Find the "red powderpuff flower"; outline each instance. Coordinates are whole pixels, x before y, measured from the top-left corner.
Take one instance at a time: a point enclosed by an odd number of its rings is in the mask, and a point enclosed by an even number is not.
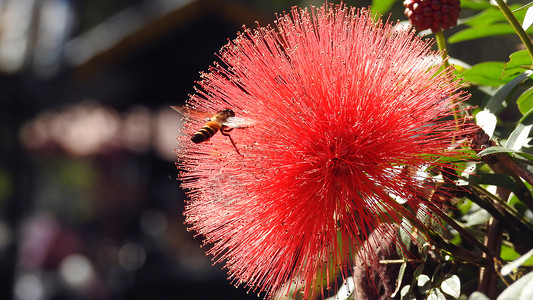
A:
[[[236,117],[254,121],[254,126],[229,132],[232,139],[218,133],[207,141],[193,145],[189,139],[206,121],[186,112],[183,133],[178,139],[183,148],[178,149],[180,177],[189,197],[184,214],[191,229],[204,237],[216,262],[222,262],[234,283],[271,296],[283,288],[302,288],[304,297],[313,296],[313,287],[339,274],[348,276],[350,254],[367,239],[367,232],[387,224],[398,223],[409,211],[393,199],[402,198],[417,204],[425,185],[422,179],[404,170],[436,164],[437,157],[455,157],[460,155],[449,147],[465,130],[456,131],[451,109],[466,97],[456,91],[462,86],[449,71],[439,71],[438,55],[430,50],[430,43],[417,38],[412,31],[395,31],[393,25],[372,19],[370,12],[339,5],[325,5],[320,8],[301,9],[293,8],[290,13],[278,17],[275,28],[267,26],[252,30],[246,29],[220,51],[221,62],[203,74],[196,93],[187,103],[187,108],[211,113],[230,108]],[[365,261],[370,267],[379,262],[366,253]]]

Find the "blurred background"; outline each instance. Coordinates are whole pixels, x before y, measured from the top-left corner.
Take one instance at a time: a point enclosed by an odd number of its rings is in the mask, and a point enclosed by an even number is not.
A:
[[[185,196],[179,185],[173,152],[181,119],[168,105],[183,105],[199,76],[216,58],[214,54],[245,25],[254,28],[257,20],[262,26],[273,22],[275,12],[288,11],[292,5],[321,5],[321,1],[241,0],[0,0],[0,299],[258,299],[256,294],[232,287],[220,265],[213,265],[200,246],[201,238],[186,230],[182,214]],[[403,19],[401,0],[394,5],[392,20]],[[368,6],[370,1],[344,1],[359,7]],[[473,60],[482,58],[478,50]]]

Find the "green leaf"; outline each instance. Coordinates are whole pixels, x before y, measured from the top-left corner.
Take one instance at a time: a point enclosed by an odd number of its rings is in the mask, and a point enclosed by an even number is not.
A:
[[[500,10],[496,7],[491,6],[483,11],[472,17],[467,19],[463,24],[465,24],[471,27],[481,26],[488,25],[498,22],[504,22],[506,21],[505,17]]]
[[[398,247],[398,253],[401,257],[404,253],[403,249],[408,249],[411,247],[412,241],[412,237],[413,239],[412,233],[414,229],[410,222],[407,218],[403,218],[399,230],[398,228],[398,232],[401,242],[402,240],[403,247]]]
[[[460,4],[461,8],[465,9],[480,10],[485,9],[491,7],[491,5],[488,1],[478,0],[461,0]]]
[[[486,210],[480,209],[476,211],[468,214],[463,217],[464,221],[464,226],[467,227],[471,227],[477,225],[485,224],[490,218],[491,216]]]
[[[513,13],[518,11],[521,10],[526,9],[532,6],[533,4],[533,0],[532,2],[528,2],[530,3],[524,5],[517,9],[512,10]]]
[[[500,35],[515,34],[515,32],[511,25],[506,21],[504,16],[496,7],[489,7],[472,18],[467,19],[464,23],[469,26],[469,27],[454,34],[448,38],[448,43],[453,43],[480,38]],[[525,10],[521,10],[514,13],[514,15],[519,22],[522,22],[525,18],[526,12]],[[520,7],[520,5],[511,5],[510,9],[516,9]],[[531,29],[527,31],[529,33],[533,32]]]
[[[520,10],[521,6],[522,7],[524,6],[517,4],[516,4],[508,6],[513,13],[516,18],[519,22],[523,22],[527,13],[527,10]]]
[[[459,277],[455,275],[447,275],[447,279],[446,279],[441,283],[441,287],[440,287],[442,291],[443,292],[451,296],[456,299],[460,297],[461,291],[461,283]]]
[[[407,262],[405,262],[400,266],[398,276],[396,282],[396,286],[395,290],[392,294],[391,296],[393,299],[400,290],[407,266]]]
[[[431,289],[427,298],[425,299],[432,300],[447,300],[445,295],[438,289]]]
[[[386,14],[395,2],[397,0],[372,0],[371,7],[372,12],[376,12],[382,15]]]
[[[515,194],[519,192],[514,179],[508,175],[499,173],[498,174],[486,173],[479,173],[469,177],[468,180],[471,184],[478,185],[491,185],[506,188],[515,193]]]
[[[515,78],[510,81],[497,91],[495,95],[490,99],[485,107],[485,109],[494,114],[497,114],[505,100],[514,89],[517,85],[529,77],[533,72],[532,70],[527,70],[519,75]]]
[[[526,30],[533,24],[533,10],[531,6],[526,12],[522,25],[523,29]]]
[[[479,157],[484,157],[482,156],[498,153],[514,153],[524,157],[525,158],[531,161],[533,161],[533,155],[524,152],[498,146],[494,146],[485,149],[481,151],[476,155]]]
[[[533,272],[530,272],[515,282],[503,291],[496,300],[531,300],[531,295],[533,295]]]
[[[519,67],[529,65],[533,64],[532,63],[531,58],[527,50],[521,50],[515,52],[510,55],[509,56],[510,59],[506,67]]]
[[[510,135],[504,146],[506,148],[508,148],[514,150],[519,150],[523,147],[522,146],[526,144],[528,139],[529,133],[532,127],[532,125],[526,125],[521,123],[517,125],[517,126]]]
[[[505,67],[505,63],[501,62],[483,62],[473,66],[472,68],[467,70],[460,75],[472,84],[492,86],[499,86],[511,80],[506,81],[502,80],[503,72]]]
[[[516,151],[499,146],[493,146],[480,151],[477,155],[478,157],[482,157],[487,155],[499,153],[512,153],[516,152]]]
[[[422,273],[425,267],[425,263],[422,263],[416,267],[413,273],[413,278],[418,278]],[[427,247],[424,247],[422,248],[427,250]],[[425,259],[426,255],[425,255],[423,255]],[[421,250],[420,252],[422,252]],[[425,253],[427,254],[427,252]]]
[[[401,290],[400,295],[401,295],[400,299],[403,300],[415,300],[417,299],[413,292],[412,293],[410,285],[405,285]]]
[[[530,111],[533,107],[533,87],[530,87],[530,88],[523,92],[519,97],[516,102],[521,113],[524,115]]]
[[[519,123],[527,125],[533,125],[533,108],[529,110],[522,116],[522,118],[517,122]]]
[[[469,300],[491,300],[487,296],[480,292],[476,291],[472,293],[468,299]]]
[[[514,34],[515,32],[511,25],[503,23],[493,24],[471,27],[462,30],[454,34],[448,38],[448,43],[452,44],[455,43],[486,37],[493,36],[505,35]]]
[[[503,76],[505,78],[524,72],[526,70],[531,69],[532,65],[531,58],[527,50],[524,50],[515,52],[509,56],[510,60],[506,64]]]
[[[517,259],[509,263],[501,268],[501,275],[506,276],[521,266],[532,257],[533,257],[533,249],[532,249]]]
[[[500,257],[505,261],[511,261],[519,258],[520,256],[520,254],[513,248],[508,245],[503,244],[501,247],[500,253]]]
[[[417,279],[417,283],[418,289],[421,294],[425,294],[428,292],[431,287],[431,282],[430,277],[424,274],[420,274]]]
[[[465,199],[461,201],[458,201],[456,204],[456,205],[459,210],[463,215],[467,213],[471,209],[473,204],[472,201],[468,200],[469,199]]]
[[[354,282],[354,278],[352,277],[347,277],[341,287],[338,290],[336,295],[332,297],[325,299],[328,300],[345,300],[352,299],[355,285]]]

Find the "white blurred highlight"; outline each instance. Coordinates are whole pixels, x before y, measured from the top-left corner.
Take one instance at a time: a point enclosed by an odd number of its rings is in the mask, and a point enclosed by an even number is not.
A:
[[[56,75],[60,67],[64,43],[69,35],[74,23],[74,13],[69,1],[47,0],[43,0],[38,18],[38,25],[36,39],[33,52],[33,61],[35,73],[41,77],[48,78]]]
[[[63,259],[60,264],[59,269],[59,273],[62,280],[69,285],[75,288],[86,288],[90,286],[95,277],[93,266],[88,258],[80,254],[72,254]]]
[[[181,116],[173,110],[169,108],[163,108],[158,111],[155,116],[154,123],[153,143],[156,153],[162,158],[169,161],[175,161],[176,157],[173,150],[178,147],[176,139],[182,126]]]
[[[25,274],[18,277],[15,282],[14,287],[14,298],[18,300],[38,300],[45,299],[45,289],[42,281],[37,275],[33,274]]]
[[[59,143],[62,147],[72,154],[82,156],[91,154],[104,147],[117,133],[119,125],[119,119],[115,112],[103,107],[93,106],[76,106],[64,113],[56,116],[52,121],[50,128],[51,134]]]
[[[87,156],[107,153],[113,151],[126,151],[139,154],[146,153],[152,150],[162,159],[174,162],[175,158],[173,151],[177,146],[176,140],[181,124],[180,115],[168,107],[164,107],[155,112],[143,106],[134,106],[121,114],[111,108],[90,102],[76,105],[72,105],[56,111],[44,111],[22,127],[20,134],[20,138],[25,148],[34,151],[42,151],[46,150],[53,151],[62,150],[73,156]]]
[[[0,67],[1,71],[9,73],[19,71],[23,66],[27,57],[30,38],[29,39],[33,12],[35,4],[35,0],[10,0],[5,3],[5,9],[3,10],[1,26],[2,32],[0,39]]]

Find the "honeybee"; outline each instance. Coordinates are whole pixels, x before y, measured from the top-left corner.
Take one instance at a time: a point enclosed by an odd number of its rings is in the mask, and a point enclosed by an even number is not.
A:
[[[229,133],[236,128],[241,129],[253,126],[255,122],[248,118],[235,117],[234,111],[228,108],[217,111],[215,114],[211,114],[190,109],[184,107],[172,106],[170,107],[185,116],[192,116],[198,118],[206,118],[206,124],[191,137],[191,141],[196,144],[207,141],[219,131],[220,131],[222,135],[227,136],[230,140],[237,153],[241,155],[237,148],[235,143]]]

